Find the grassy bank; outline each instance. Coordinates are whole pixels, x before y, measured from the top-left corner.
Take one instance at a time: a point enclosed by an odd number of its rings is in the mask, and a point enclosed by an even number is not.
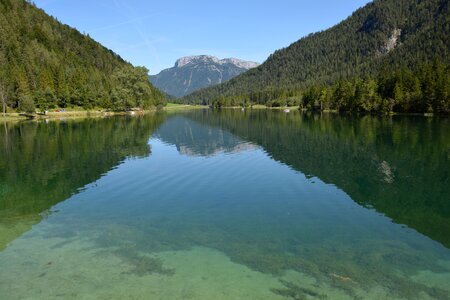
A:
[[[141,111],[131,112],[111,112],[100,110],[83,110],[71,109],[69,110],[50,111],[45,114],[43,113],[32,114],[18,113],[9,113],[5,115],[0,115],[0,121],[7,122],[19,121],[28,120],[54,119],[77,118],[102,117],[116,115],[145,114],[156,110]]]
[[[209,106],[201,105],[190,105],[184,104],[168,103],[164,108],[165,111],[176,111],[189,109],[202,109],[209,108]]]
[[[243,109],[262,109],[277,110],[285,110],[287,109],[291,111],[295,110],[299,110],[299,108],[298,106],[278,107],[272,107],[264,105],[258,104],[256,105],[251,106],[253,107],[246,107]],[[223,107],[221,108],[232,109],[242,109],[244,108],[243,107],[237,106],[234,106],[230,107]]]
[[[254,105],[253,104],[252,109],[262,109],[279,110],[283,110],[287,109],[292,111],[293,110],[299,110],[299,107],[297,106],[292,106],[284,107],[286,106],[280,107],[272,107],[264,105]]]
[[[26,117],[22,116],[17,113],[8,113],[4,115],[2,114],[0,114],[0,121],[9,122],[25,120],[27,119]]]
[[[31,114],[27,114],[15,112],[9,112],[4,115],[0,113],[0,121],[5,122],[21,121],[29,119],[33,119],[37,120],[42,119],[52,119],[75,118],[103,117],[117,115],[142,115],[153,112],[157,110],[156,108],[148,110],[136,111],[119,112],[107,111],[103,109],[99,108],[91,110],[85,110],[81,108],[67,108],[65,109],[56,109],[49,111],[45,114],[43,113]],[[208,106],[194,105],[186,105],[180,104],[168,103],[163,109],[163,111],[168,111],[168,112],[184,110],[191,109],[203,109],[208,108]]]

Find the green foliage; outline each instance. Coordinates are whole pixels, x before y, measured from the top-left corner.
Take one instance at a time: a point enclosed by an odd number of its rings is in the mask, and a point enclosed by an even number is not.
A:
[[[155,93],[154,91],[148,83],[148,70],[143,67],[132,68],[127,66],[126,68],[118,69],[113,75],[113,79],[115,84],[112,90],[112,108],[119,110],[128,110],[133,107],[148,108],[152,106],[157,106],[163,102],[163,95],[159,93]]]
[[[53,108],[55,108],[57,101],[56,97],[51,89],[48,88],[44,91],[37,91],[35,94],[35,102],[37,105],[41,110],[47,110]]]
[[[87,109],[95,107],[103,107],[117,110],[135,107],[147,108],[164,102],[166,97],[148,82],[148,71],[144,68],[135,68],[110,50],[74,29],[62,24],[29,2],[22,0],[1,0],[0,8],[0,83],[7,88],[8,107],[25,110],[25,106],[31,109],[34,104],[40,111],[55,107],[81,106]],[[22,103],[25,98],[26,106]],[[30,96],[34,103],[30,103]]]
[[[428,112],[449,113],[449,100],[448,96],[449,84],[450,48],[450,12],[448,0],[377,0],[356,11],[346,20],[328,30],[309,35],[286,48],[276,51],[264,64],[241,75],[225,83],[190,94],[182,99],[185,103],[198,103],[219,106],[227,106],[245,103],[275,105],[283,105],[285,100],[291,97],[301,98],[300,107],[312,109],[335,109],[343,111],[392,112]]]
[[[35,113],[36,108],[35,107],[34,102],[32,98],[29,94],[22,94],[18,100],[18,104],[19,102],[18,109],[21,111],[28,113]]]

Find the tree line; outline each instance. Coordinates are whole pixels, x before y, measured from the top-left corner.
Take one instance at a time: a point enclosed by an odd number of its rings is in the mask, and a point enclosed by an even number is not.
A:
[[[215,107],[227,107],[236,106],[249,107],[256,104],[264,104],[271,107],[296,106],[300,109],[321,111],[330,110],[352,112],[383,113],[395,112],[400,113],[431,113],[446,114],[450,113],[450,67],[437,61],[432,64],[425,64],[418,67],[415,71],[405,68],[394,71],[384,70],[375,77],[356,77],[350,80],[339,80],[329,85],[315,85],[307,88],[293,89],[272,89],[236,96],[219,96],[203,103]]]

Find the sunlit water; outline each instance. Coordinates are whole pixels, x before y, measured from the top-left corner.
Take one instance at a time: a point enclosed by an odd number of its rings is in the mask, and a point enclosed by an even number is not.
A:
[[[198,111],[169,115],[159,114],[138,118],[118,118],[36,123],[2,124],[0,139],[0,299],[396,299],[450,299],[450,135],[450,125],[447,119],[318,116],[266,111],[230,111]]]

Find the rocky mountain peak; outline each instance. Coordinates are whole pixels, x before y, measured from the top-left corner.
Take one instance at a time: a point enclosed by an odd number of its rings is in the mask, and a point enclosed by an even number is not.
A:
[[[259,64],[255,62],[247,61],[235,58],[226,58],[221,60],[215,56],[205,55],[198,55],[196,56],[189,56],[183,57],[177,60],[175,64],[175,68],[180,68],[190,64],[200,64],[205,63],[223,65],[227,64],[231,64],[239,68],[242,68],[247,70],[258,66]]]
[[[217,57],[206,55],[200,55],[196,56],[189,56],[183,57],[177,60],[175,64],[175,67],[181,68],[182,67],[189,64],[208,63],[219,63],[219,59]]]

